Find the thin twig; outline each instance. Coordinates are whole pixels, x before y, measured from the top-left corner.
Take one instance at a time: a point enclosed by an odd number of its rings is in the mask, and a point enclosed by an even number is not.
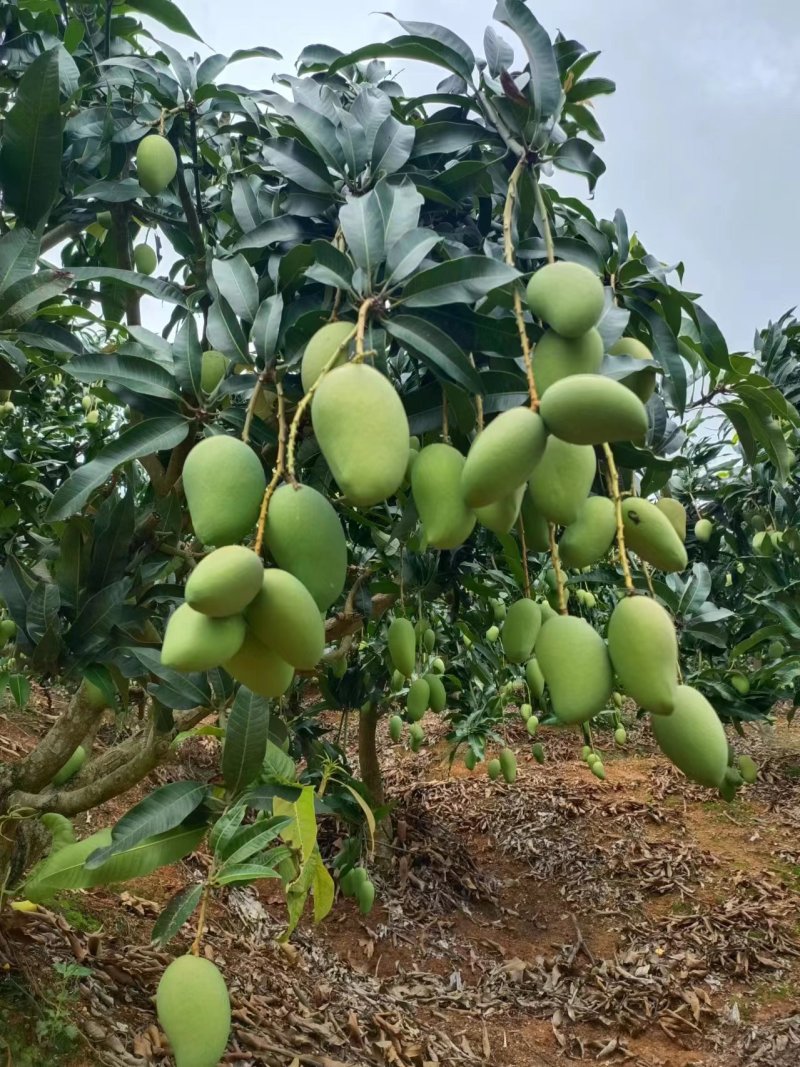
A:
[[[449,443],[450,439],[449,431],[448,410],[448,401],[446,393],[443,387],[442,392],[442,431],[441,433],[442,439],[445,443]]]
[[[532,176],[536,204],[542,217],[542,228],[548,263],[551,264],[555,262],[555,255],[553,239],[549,221],[547,209],[541,189],[535,173]]]
[[[513,219],[514,207],[517,197],[519,179],[526,167],[526,157],[521,157],[510,175],[503,214],[504,259],[509,266],[515,266],[515,253],[513,237]],[[513,287],[513,307],[526,373],[531,410],[538,410],[539,400],[534,377],[530,345],[524,315],[519,285],[515,283]]]
[[[200,946],[202,939],[205,922],[205,918],[210,890],[210,871],[205,884],[200,904],[195,937],[190,950],[191,954],[199,957]]]
[[[285,399],[281,382],[276,380],[278,431],[278,452],[271,479],[263,495],[258,521],[256,539],[254,550],[258,556],[261,553],[266,519],[271,498],[285,470],[286,434]]]
[[[247,407],[243,429],[241,437],[243,442],[247,444],[250,439],[250,431],[257,404],[262,391],[265,380],[264,375],[260,374],[257,379],[254,389]]]
[[[359,308],[355,336],[356,340],[355,345],[355,362],[362,362],[365,356],[364,341],[368,314],[372,305],[372,299],[368,299],[363,301]]]
[[[518,527],[521,544],[521,554],[523,567],[524,581],[524,594],[526,598],[531,598],[531,587],[528,563],[526,542],[523,517],[520,513],[518,520]]]
[[[565,582],[555,537],[555,524],[549,522],[548,527],[550,555],[556,579],[557,594],[559,613],[562,615],[568,615],[567,600],[565,593]]]
[[[623,573],[626,590],[629,595],[635,592],[625,543],[622,504],[618,472],[611,447],[608,443],[604,443],[603,448],[607,466],[611,492],[615,507],[616,517],[616,533],[618,552]]]
[[[482,431],[484,427],[484,415],[483,400],[481,394],[476,394],[474,398],[475,402],[477,428],[478,432]],[[470,352],[469,360],[473,368],[476,367],[474,355]]]

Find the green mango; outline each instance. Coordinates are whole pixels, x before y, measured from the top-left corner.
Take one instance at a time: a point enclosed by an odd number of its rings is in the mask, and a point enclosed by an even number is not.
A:
[[[387,378],[369,365],[351,363],[329,372],[318,385],[311,407],[312,421],[318,444],[341,491],[352,505],[368,507],[380,503],[394,495],[404,479],[409,455],[409,427],[402,401]]]
[[[603,496],[590,496],[583,504],[575,521],[566,528],[559,542],[559,555],[564,566],[571,569],[578,569],[594,564],[606,555],[614,540],[617,528],[615,504],[612,500]]]
[[[216,1067],[225,1051],[231,1028],[231,1010],[229,994],[222,974],[212,962],[204,957],[188,954],[176,958],[167,968],[161,978],[156,992],[156,1006],[159,1023],[168,1038],[177,1067]]]
[[[252,633],[248,632],[239,651],[222,664],[225,670],[254,693],[269,698],[276,698],[282,695],[289,687],[294,676],[294,669],[274,651],[263,644]]]
[[[464,756],[464,764],[467,769],[473,771],[477,763],[477,757],[473,749],[470,746],[467,750]]]
[[[542,614],[542,622],[543,624],[551,618],[556,617],[558,613],[546,599],[542,601],[538,601]]]
[[[336,368],[347,361],[349,345],[345,343],[353,334],[354,324],[342,321],[328,323],[315,332],[308,342],[303,353],[301,364],[301,381],[304,392],[308,392],[312,385],[316,382],[325,366],[338,350],[339,354],[333,365]]]
[[[201,391],[207,395],[214,392],[224,377],[227,369],[228,363],[227,357],[221,352],[214,350],[207,350],[202,353],[201,362]]]
[[[441,679],[437,674],[429,673],[424,676],[429,688],[429,706],[432,711],[439,714],[445,710],[447,702],[447,697],[445,688]]]
[[[710,539],[714,529],[714,524],[709,520],[705,518],[701,518],[695,523],[694,530],[694,535],[697,541],[701,543],[707,543]]]
[[[581,751],[581,757],[583,761],[588,763],[589,758],[592,754],[592,750],[590,746],[584,745]]]
[[[673,525],[662,511],[648,500],[638,497],[627,497],[622,502],[623,526],[626,546],[633,551],[641,558],[656,568],[667,573],[683,571],[688,565],[687,552]]]
[[[586,722],[605,707],[612,692],[612,669],[606,646],[599,634],[583,619],[567,616],[558,616],[547,621],[541,628],[535,647],[537,661],[547,685],[553,712],[564,725]]]
[[[525,492],[524,484],[507,496],[489,505],[475,509],[478,522],[484,527],[499,535],[508,534],[513,528],[519,515],[522,499]]]
[[[500,759],[494,758],[487,762],[487,772],[490,780],[494,781],[498,779],[502,771],[502,767]]]
[[[434,650],[436,643],[436,635],[433,629],[427,628],[422,635],[422,643],[426,651],[430,653]]]
[[[539,720],[537,716],[532,714],[526,719],[526,731],[532,738],[536,734],[539,724]]]
[[[603,362],[604,348],[602,337],[596,329],[592,328],[585,333],[573,339],[564,338],[552,330],[547,330],[537,343],[533,353],[533,364],[534,378],[538,394],[540,398],[553,383],[574,374],[598,373]]]
[[[674,709],[678,685],[678,645],[674,623],[667,611],[653,599],[643,596],[627,596],[618,602],[611,615],[608,626],[608,650],[614,670],[628,696],[654,715],[670,715]]]
[[[545,752],[542,743],[535,743],[532,747],[531,751],[536,761],[540,764],[544,764],[545,760]]]
[[[723,780],[728,764],[728,745],[722,724],[713,707],[701,693],[692,687],[679,685],[674,708],[670,715],[651,717],[651,724],[654,735],[661,751],[691,780],[698,784],[712,788],[718,787]]]
[[[240,439],[225,435],[216,435],[202,440],[192,448],[185,462],[183,472],[183,486],[190,515],[196,536],[206,545],[223,546],[240,542],[252,531],[257,521],[266,486],[266,477],[258,455]]]
[[[512,784],[516,780],[517,770],[517,765],[516,756],[514,750],[510,748],[505,748],[501,751],[499,759],[501,771],[504,779],[508,784]]]
[[[513,603],[509,608],[502,630],[502,642],[506,659],[513,663],[523,663],[530,658],[541,626],[541,610],[538,604],[527,598],[522,598]]]
[[[564,441],[577,445],[598,445],[605,442],[626,441],[644,441],[648,427],[647,411],[639,398],[618,381],[595,374],[577,374],[553,383],[542,398],[539,411],[548,431]]]
[[[687,526],[686,511],[682,504],[673,498],[669,497],[661,497],[657,500],[656,505],[664,514],[669,520],[682,542],[686,539]]]
[[[632,373],[620,381],[636,395],[645,404],[654,393],[657,375],[655,367],[646,367],[641,370]],[[610,355],[627,356],[644,361],[653,361],[652,352],[638,339],[630,337],[622,337],[609,350]]]
[[[325,647],[325,629],[317,604],[302,582],[287,571],[272,567],[263,571],[261,588],[245,612],[248,628],[260,642],[275,650],[277,654],[294,668],[310,670],[319,662]]]
[[[576,338],[597,325],[604,310],[604,287],[599,277],[585,266],[574,262],[560,261],[543,266],[533,274],[527,286],[527,302],[531,312],[545,322],[563,338]]]
[[[436,443],[427,446],[418,454],[411,470],[411,486],[414,502],[423,527],[425,541],[430,547],[438,549],[454,549],[465,542],[475,526],[476,514],[465,504],[461,489],[461,477],[465,459],[458,450],[447,444]]]
[[[424,731],[419,722],[413,722],[409,729],[409,746],[413,752],[418,752],[424,739]]]
[[[392,676],[390,682],[391,688],[393,692],[399,692],[405,685],[405,677],[399,670],[393,670]]]
[[[226,618],[212,618],[193,609],[187,602],[179,606],[169,618],[165,632],[161,652],[162,666],[185,672],[204,671],[218,667],[235,655],[241,648],[245,639],[246,626],[242,615],[236,615]]]
[[[103,691],[86,677],[81,682],[82,697],[86,704],[91,710],[99,712],[105,710],[108,705],[108,701]]]
[[[492,598],[489,602],[492,608],[494,621],[499,624],[501,622],[506,618],[507,610],[504,600]]]
[[[549,552],[549,527],[547,519],[540,513],[533,502],[529,486],[526,486],[522,500],[520,513],[524,532],[526,549],[530,552]]]
[[[751,686],[747,676],[739,672],[734,672],[730,677],[730,681],[734,689],[741,695],[745,696],[749,694]]]
[[[133,251],[133,263],[136,271],[147,276],[152,275],[156,268],[158,263],[156,251],[153,247],[142,243],[134,246]]]
[[[500,635],[500,631],[498,625],[491,625],[487,630],[485,634],[486,641],[490,643],[494,643],[498,639]]]
[[[413,674],[416,661],[416,641],[414,627],[410,620],[399,616],[393,619],[388,629],[387,638],[390,657],[393,665],[406,679]]]
[[[175,151],[170,142],[161,134],[150,134],[140,141],[136,152],[137,178],[140,185],[150,196],[156,196],[165,190],[177,173],[178,161]]]
[[[615,743],[619,746],[624,746],[627,741],[627,732],[623,726],[618,726],[614,732],[614,737]]]
[[[754,784],[758,776],[758,767],[751,757],[746,755],[742,755],[738,757],[737,764],[739,772],[744,782],[748,784]]]
[[[505,411],[494,419],[474,439],[464,464],[461,479],[461,488],[466,505],[472,508],[482,508],[498,502],[514,493],[518,487],[527,481],[544,452],[546,436],[542,419],[526,406]]]
[[[252,550],[239,545],[227,545],[213,551],[200,562],[191,573],[185,587],[185,601],[195,610],[212,617],[223,617],[240,614],[253,600],[261,589],[264,571],[260,558]]]
[[[348,550],[343,528],[334,508],[323,494],[306,485],[294,486],[288,484],[280,486],[271,498],[264,533],[265,543],[272,557],[280,568],[292,574],[306,586],[321,612],[327,610],[341,595],[346,582]]]
[[[531,704],[527,703],[521,704],[519,709],[520,715],[524,722],[527,722],[533,713],[533,709]]]
[[[406,700],[406,709],[408,717],[412,722],[418,722],[424,715],[430,705],[431,699],[430,687],[426,678],[420,677],[411,682]]]
[[[373,907],[375,898],[375,886],[369,879],[360,883],[356,889],[356,898],[361,914],[366,916],[370,913]]]
[[[431,664],[433,672],[439,675],[444,674],[445,670],[445,665],[444,661],[440,657],[436,657]]]
[[[60,769],[53,778],[52,783],[54,786],[58,787],[64,784],[77,774],[82,767],[87,757],[87,753],[83,746],[79,745],[72,754],[68,760]]]
[[[593,447],[570,444],[552,436],[548,438],[544,454],[529,482],[528,491],[532,505],[547,521],[566,526],[576,521],[591,489],[596,470],[596,459]]]
[[[399,741],[402,735],[403,727],[403,719],[398,715],[392,715],[389,721],[389,732],[392,741],[397,742]]]
[[[530,693],[539,706],[544,692],[545,685],[545,681],[539,665],[534,656],[527,661],[525,669],[526,680]]]
[[[602,763],[599,759],[592,763],[590,769],[592,774],[600,780],[605,780],[606,776],[605,770]]]

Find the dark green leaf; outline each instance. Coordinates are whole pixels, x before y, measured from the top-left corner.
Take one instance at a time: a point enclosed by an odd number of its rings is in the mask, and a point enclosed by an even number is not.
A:
[[[16,282],[34,272],[41,242],[35,234],[20,224],[0,238],[0,294]]]
[[[90,384],[101,379],[111,383],[119,384],[136,393],[168,399],[178,400],[180,395],[175,382],[169,372],[160,364],[140,356],[106,355],[97,353],[75,357],[64,365],[66,372],[79,381]]]
[[[440,235],[431,230],[423,228],[415,228],[408,231],[398,238],[388,250],[386,258],[386,281],[390,283],[400,282],[413,273],[428,254],[441,240]]]
[[[587,100],[602,94],[610,94],[615,92],[616,86],[612,80],[599,77],[584,79],[575,83],[569,91],[568,98],[571,102],[577,102]]]
[[[409,307],[430,307],[450,303],[471,303],[481,299],[494,289],[507,284],[519,277],[519,272],[502,262],[483,256],[468,256],[440,264],[416,274],[405,286],[402,296],[403,303]]]
[[[254,822],[240,828],[222,845],[217,850],[217,855],[224,860],[226,864],[234,864],[243,862],[249,859],[257,853],[262,852],[271,841],[275,839],[286,826],[290,824],[291,820],[284,817],[279,816],[268,818],[260,817]]]
[[[257,358],[262,367],[269,368],[275,360],[284,306],[282,295],[278,293],[266,298],[259,306],[250,331],[250,339],[255,349]]]
[[[384,179],[378,180],[374,191],[378,201],[383,221],[383,235],[386,249],[390,248],[408,231],[417,227],[421,208],[424,202],[423,197],[409,178],[404,177],[400,183]]]
[[[664,319],[654,310],[640,299],[630,299],[626,301],[628,307],[643,319],[649,327],[653,343],[653,355],[666,372],[664,385],[678,413],[682,415],[685,409],[687,388],[686,371],[678,346],[677,340]]]
[[[514,50],[491,26],[486,28],[484,36],[484,51],[490,75],[494,78],[498,78],[501,72],[510,68],[514,59]]]
[[[38,643],[47,631],[55,626],[60,605],[60,597],[58,585],[47,582],[38,582],[33,590],[27,606],[25,631],[34,643]]]
[[[334,74],[346,67],[376,58],[399,59],[412,59],[430,63],[444,67],[459,75],[466,80],[470,80],[472,68],[457,52],[435,41],[409,35],[394,38],[384,44],[369,44],[345,55],[341,55],[329,66],[329,74]]]
[[[386,331],[419,356],[431,369],[438,378],[451,381],[474,394],[482,394],[481,377],[470,363],[466,354],[448,335],[426,320],[413,315],[399,314],[385,320]]]
[[[296,140],[286,137],[276,137],[267,141],[262,150],[267,162],[282,175],[303,188],[315,193],[329,193],[333,195],[334,191],[328,171],[319,155]]]
[[[146,276],[137,272],[102,266],[88,266],[84,267],[71,267],[69,273],[75,281],[111,281],[121,285],[146,292],[160,300],[184,307],[186,306],[186,298],[179,286],[159,278]]]
[[[220,292],[236,316],[249,322],[253,322],[259,304],[257,279],[254,271],[243,255],[235,255],[226,259],[214,259],[212,263],[212,276]]]
[[[29,680],[23,675],[19,674],[10,674],[7,679],[8,688],[18,709],[22,710],[27,707],[28,702],[30,698],[31,688]]]
[[[434,23],[409,21],[398,18],[390,12],[380,12],[388,17],[394,19],[409,34],[418,38],[437,42],[458,55],[463,59],[466,69],[471,73],[475,66],[475,57],[469,45],[455,33],[446,27]],[[468,73],[465,80],[469,80]]]
[[[171,0],[127,0],[127,6],[154,19],[172,31],[191,37],[202,43],[202,40],[193,28],[179,6]]]
[[[22,325],[32,318],[39,307],[65,291],[69,286],[71,279],[67,273],[53,270],[43,270],[36,274],[23,277],[8,286],[0,296],[0,323],[3,329],[12,330]]]
[[[144,197],[146,193],[134,178],[126,178],[119,181],[109,181],[101,180],[91,184],[76,194],[76,199],[96,199],[108,203],[121,203]]]
[[[164,947],[180,930],[192,915],[200,901],[204,887],[202,883],[196,883],[186,887],[173,896],[166,904],[154,925],[151,937],[151,943],[159,947]]]
[[[522,0],[498,0],[494,13],[495,20],[505,24],[518,35],[528,56],[531,77],[529,88],[538,123],[555,114],[561,101],[562,91],[558,66],[550,37]]]
[[[589,142],[579,138],[570,138],[557,147],[554,157],[554,162],[556,166],[564,170],[583,175],[587,178],[590,192],[594,190],[597,180],[606,170],[605,164],[596,153],[593,147]]]
[[[354,197],[339,210],[340,225],[349,249],[356,263],[365,273],[368,279],[373,278],[384,257],[384,220],[377,192],[373,190],[362,196]]]
[[[189,423],[180,417],[168,418],[147,419],[122,431],[118,438],[112,441],[90,462],[76,469],[57,490],[50,503],[47,513],[48,521],[67,518],[80,510],[89,499],[93,491],[103,484],[117,466],[123,463],[154,452],[173,448],[185,439],[189,431]]]
[[[255,779],[261,769],[266,750],[269,721],[269,704],[264,698],[254,694],[242,686],[238,691],[228,718],[222,758],[222,771],[226,787],[230,793],[237,794]]]
[[[371,166],[373,173],[391,174],[400,169],[408,160],[413,150],[415,139],[415,128],[409,124],[400,123],[394,116],[388,115],[377,131],[372,149]]]
[[[194,394],[199,400],[202,396],[201,380],[202,374],[202,352],[198,337],[196,321],[192,315],[186,315],[177,332],[173,348],[174,370],[176,380],[180,389]]]
[[[208,312],[207,329],[207,336],[213,348],[222,352],[230,358],[238,362],[249,363],[250,359],[246,337],[241,324],[225,299],[221,297],[213,302]]]
[[[239,238],[233,247],[234,251],[264,248],[272,244],[302,240],[306,234],[306,227],[299,217],[293,215],[285,214],[265,221]]]
[[[275,867],[256,863],[244,863],[225,867],[215,876],[215,883],[221,886],[243,882],[250,882],[265,878],[279,878],[280,874]],[[276,850],[276,863],[291,856],[291,849],[282,848]]]

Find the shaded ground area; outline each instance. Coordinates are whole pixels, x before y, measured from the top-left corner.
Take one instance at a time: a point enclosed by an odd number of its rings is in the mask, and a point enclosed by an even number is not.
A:
[[[448,766],[443,722],[425,723],[429,741],[416,756],[383,738],[388,792],[396,801],[393,838],[383,865],[372,870],[379,901],[367,920],[343,900],[320,928],[305,922],[288,946],[275,942],[285,914],[277,886],[231,891],[212,908],[204,950],[225,972],[234,1001],[234,1034],[226,1062],[261,1067],[376,1065],[488,1064],[538,1067],[572,1059],[655,1067],[795,1067],[800,1052],[800,732],[753,727],[737,745],[762,763],[760,781],[729,806],[685,782],[655,751],[646,725],[631,727],[626,752],[601,739],[608,780],[599,783],[580,761],[578,735],[541,730],[549,761],[538,766],[521,724],[510,731],[520,768],[516,784],[489,783],[484,772]],[[0,931],[0,1036],[18,1043],[9,1063],[143,1066],[170,1061],[155,1020],[152,998],[165,963],[189,946],[189,936],[176,939],[168,954],[149,947],[149,934],[163,900],[203,871],[205,857],[196,854],[185,863],[114,891],[98,890],[65,896],[54,909],[16,915]],[[46,722],[46,712],[36,718],[0,717],[0,750],[18,756]],[[162,780],[213,768],[212,740],[186,751],[183,764],[158,772]],[[124,806],[94,815],[94,826],[110,822]]]

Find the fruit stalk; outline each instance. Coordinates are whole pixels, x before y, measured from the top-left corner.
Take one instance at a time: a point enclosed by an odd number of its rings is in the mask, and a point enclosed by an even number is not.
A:
[[[357,325],[347,336],[337,348],[322,368],[320,373],[298,404],[289,431],[286,469],[290,480],[295,482],[295,460],[296,442],[300,424],[304,414],[311,402],[318,386],[328,372],[336,365],[341,352],[345,350],[355,336],[357,350],[359,343],[359,330],[361,330],[361,347],[363,360],[363,332],[366,322],[365,304],[369,308],[369,301],[365,301],[359,310],[359,320]],[[358,351],[354,361],[359,361]]]
[[[265,382],[265,375],[261,373],[258,377],[246,411],[245,419],[241,439],[245,444],[249,444],[250,434],[250,430],[256,407]]]
[[[212,862],[212,868],[210,871],[202,893],[199,910],[196,930],[196,934],[190,949],[191,954],[198,957],[204,929],[207,906],[210,893],[211,884],[211,875],[213,868],[213,859]]]
[[[510,176],[503,214],[504,260],[509,266],[515,266],[515,253],[512,230],[514,208],[517,197],[518,182],[526,166],[526,157],[520,157]],[[539,400],[534,377],[530,345],[528,338],[519,286],[515,284],[513,288],[513,307],[525,366],[531,410],[538,410]]]
[[[616,537],[626,592],[631,595],[634,591],[634,587],[625,543],[622,506],[618,472],[611,447],[608,443],[604,443],[603,448],[606,461],[611,492],[614,501],[616,513],[617,531]]]
[[[362,362],[365,357],[364,342],[368,314],[372,305],[372,298],[363,301],[359,308],[356,328],[355,355],[354,362]]]
[[[564,577],[560,562],[555,536],[555,524],[549,522],[548,527],[550,554],[556,581],[557,594],[559,611],[560,615],[568,615],[566,598],[564,594]]]
[[[537,177],[534,172],[532,179],[536,204],[542,218],[542,226],[548,263],[551,264],[555,262],[555,256],[554,245],[546,206]]]
[[[476,424],[477,432],[480,433],[484,427],[484,412],[482,396],[478,394],[474,397],[476,413]],[[474,369],[476,366],[473,353],[470,353],[469,358],[470,363]]]
[[[278,453],[271,477],[263,496],[258,520],[256,540],[254,548],[255,553],[260,556],[262,548],[265,526],[270,500],[285,470],[286,434],[285,401],[282,385],[278,380],[275,384],[277,399],[277,412],[279,432],[278,437]],[[248,409],[248,418],[250,413]]]
[[[531,589],[524,525],[521,513],[518,519],[518,527],[521,545],[521,555],[523,568],[524,582],[524,596],[529,599],[531,596]]]

